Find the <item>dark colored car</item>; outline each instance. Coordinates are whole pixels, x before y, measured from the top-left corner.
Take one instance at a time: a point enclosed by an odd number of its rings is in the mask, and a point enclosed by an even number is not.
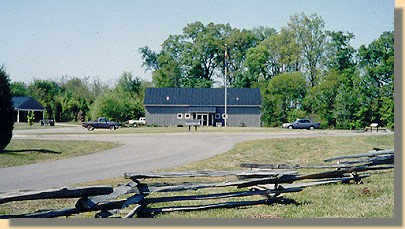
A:
[[[290,123],[286,123],[282,124],[282,128],[297,129],[310,129],[308,130],[319,129],[320,127],[320,123],[318,122],[313,122],[312,120],[308,119],[296,119],[294,122]]]
[[[119,128],[120,124],[116,122],[110,122],[107,118],[101,117],[96,121],[83,122],[82,126],[86,128],[90,131],[92,131],[97,128],[101,128],[113,130]]]

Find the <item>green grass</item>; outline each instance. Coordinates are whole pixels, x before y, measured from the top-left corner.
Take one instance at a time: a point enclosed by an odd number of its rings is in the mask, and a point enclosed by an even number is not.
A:
[[[51,140],[53,141],[45,140],[34,140],[12,139],[9,145],[5,149],[4,151],[0,151],[0,167],[6,167],[30,164],[51,160],[54,160],[84,155],[106,150],[119,146],[119,143],[112,142],[90,141],[81,141],[65,140],[61,141]]]
[[[22,130],[39,129],[52,129],[56,128],[69,127],[65,125],[67,124],[80,125],[77,123],[62,123],[60,126],[57,122],[54,126],[47,125],[41,126],[38,122],[32,124],[34,125],[31,126],[27,123],[23,122],[17,123],[15,121],[13,130]]]
[[[170,218],[240,218],[263,217],[298,218],[392,218],[394,214],[394,170],[369,172],[373,176],[363,179],[364,184],[334,184],[321,186],[309,187],[298,193],[285,194],[284,197],[295,200],[296,204],[285,204],[263,205],[233,209],[222,209],[205,211],[179,212],[160,214],[155,217]],[[353,154],[366,152],[374,147],[389,149],[394,147],[394,135],[382,135],[376,136],[336,137],[325,137],[302,139],[276,139],[251,141],[240,143],[232,151],[207,159],[169,170],[173,171],[202,170],[240,170],[240,163],[262,163],[315,164],[325,164],[324,159],[332,156]],[[321,170],[300,170],[299,172],[305,174]],[[258,197],[246,197],[242,200],[254,200]]]
[[[292,204],[283,204],[261,205],[228,209],[218,209],[202,211],[165,213],[154,215],[158,218],[260,218],[266,217],[273,218],[392,218],[394,214],[394,169],[385,171],[371,171],[372,176],[363,180],[364,184],[334,184],[321,186],[309,187],[298,193],[283,194],[285,198],[296,201]],[[217,155],[211,158],[164,171],[213,170],[241,170],[240,163],[277,163],[300,164],[325,164],[324,159],[333,156],[344,155],[367,152],[374,147],[389,149],[394,147],[394,135],[363,135],[351,137],[325,137],[298,139],[273,139],[249,141],[237,144],[235,148],[223,154]],[[9,203],[0,205],[0,214],[5,214],[31,212],[35,209],[48,209],[74,206],[75,200],[63,200],[62,204],[58,201],[43,200],[39,201],[27,201],[23,203]],[[217,188],[166,194],[153,194],[149,196],[208,194],[214,192],[221,192],[238,191],[234,188]],[[206,204],[220,201],[185,201],[174,203],[161,203],[150,206],[154,207],[185,205]],[[116,178],[79,184],[76,186],[104,184],[116,185],[128,181],[123,178]],[[146,179],[146,183],[166,181],[167,182],[194,181],[202,181],[207,178],[190,178],[186,179]],[[240,200],[256,200],[262,197],[244,197],[225,201]],[[87,213],[73,217],[94,217],[94,213]],[[305,174],[320,170],[299,170],[300,173]],[[224,181],[218,177],[211,181]]]

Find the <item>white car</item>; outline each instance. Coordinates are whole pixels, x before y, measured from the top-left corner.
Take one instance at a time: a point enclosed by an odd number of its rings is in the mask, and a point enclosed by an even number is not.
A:
[[[128,124],[133,126],[136,127],[140,125],[146,125],[146,121],[145,117],[141,117],[137,120],[130,120],[129,119]]]

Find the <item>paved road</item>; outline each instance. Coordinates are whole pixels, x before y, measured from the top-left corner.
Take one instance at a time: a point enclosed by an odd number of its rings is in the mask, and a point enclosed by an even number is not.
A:
[[[233,148],[236,143],[247,140],[274,138],[296,138],[320,136],[337,136],[360,135],[362,133],[345,133],[322,131],[298,131],[271,133],[273,132],[251,132],[215,133],[201,132],[146,134],[116,134],[112,133],[102,134],[84,134],[83,128],[75,127],[72,128],[60,128],[41,130],[49,133],[45,135],[36,135],[38,130],[15,131],[13,138],[57,139],[76,140],[74,139],[89,140],[114,141],[124,143],[122,146],[109,150],[83,156],[47,162],[6,168],[0,168],[0,192],[31,189],[41,189],[66,186],[88,181],[109,178],[121,177],[126,172],[144,172],[173,167],[200,160],[225,152]],[[51,134],[57,132],[63,132],[67,130],[76,134]]]

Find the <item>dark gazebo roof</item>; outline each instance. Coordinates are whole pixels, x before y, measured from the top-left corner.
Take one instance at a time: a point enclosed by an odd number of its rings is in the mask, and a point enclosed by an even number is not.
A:
[[[12,101],[14,109],[15,110],[41,110],[41,111],[45,110],[41,103],[40,103],[31,97],[23,96],[12,97]]]

